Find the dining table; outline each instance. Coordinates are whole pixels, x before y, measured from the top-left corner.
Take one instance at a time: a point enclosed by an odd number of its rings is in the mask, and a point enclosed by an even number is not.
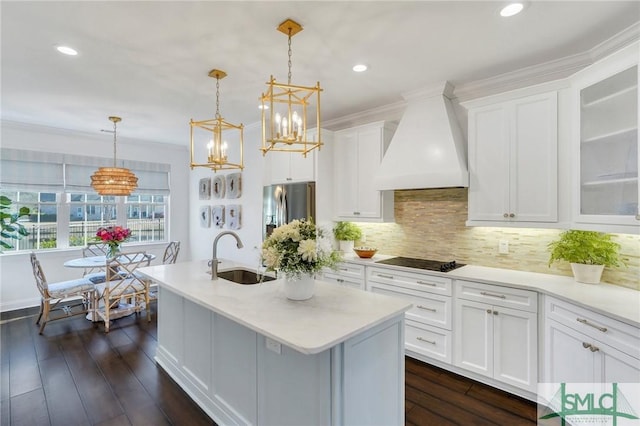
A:
[[[107,262],[107,258],[104,254],[99,256],[90,256],[72,259],[64,262],[64,267],[87,269],[106,268]],[[110,319],[115,319],[130,315],[134,312],[128,304],[122,302],[116,307],[111,309],[110,314]],[[90,280],[95,284],[104,282],[106,273],[97,272],[90,274],[91,276]],[[85,318],[93,322],[93,316],[92,312],[88,312]],[[156,256],[152,254],[148,253],[146,255],[150,261],[154,260]],[[98,303],[104,303],[101,299]]]

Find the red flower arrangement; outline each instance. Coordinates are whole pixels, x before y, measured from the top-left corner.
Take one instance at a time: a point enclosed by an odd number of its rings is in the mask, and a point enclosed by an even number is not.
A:
[[[113,257],[119,250],[120,244],[126,241],[130,238],[131,234],[131,230],[120,226],[112,226],[108,227],[102,227],[97,230],[95,239],[99,242],[103,242],[109,246],[109,257]]]

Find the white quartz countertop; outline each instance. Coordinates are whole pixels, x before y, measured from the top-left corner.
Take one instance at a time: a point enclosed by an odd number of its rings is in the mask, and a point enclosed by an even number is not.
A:
[[[578,304],[595,311],[640,328],[640,291],[606,283],[594,284],[577,283],[573,277],[471,265],[467,265],[447,273],[422,270],[374,263],[379,260],[387,259],[394,256],[376,254],[372,259],[361,259],[356,256],[345,256],[344,261],[371,266],[425,273],[441,276],[457,280],[466,280],[526,289],[553,296]]]
[[[139,271],[158,282],[160,286],[203,306],[252,330],[303,353],[310,354],[319,353],[369,329],[403,313],[411,307],[411,303],[406,300],[344,287],[317,280],[314,297],[305,301],[291,301],[284,296],[282,279],[251,285],[241,285],[222,279],[211,281],[206,260],[188,262],[181,262],[171,265],[159,265],[140,268]],[[254,269],[224,259],[217,270],[222,271],[239,267]]]

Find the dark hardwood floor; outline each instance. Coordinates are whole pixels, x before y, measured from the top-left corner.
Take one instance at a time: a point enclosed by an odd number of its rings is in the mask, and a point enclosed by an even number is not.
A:
[[[39,335],[32,316],[13,318],[4,314],[0,330],[1,392],[0,425],[106,425],[211,425],[215,424],[153,361],[157,340],[154,303],[153,321],[148,324],[144,316],[134,315],[114,321],[109,334],[104,334],[102,324],[95,326],[80,316],[47,324],[43,337]],[[406,410],[406,425],[536,425],[536,404],[407,357],[406,364]]]

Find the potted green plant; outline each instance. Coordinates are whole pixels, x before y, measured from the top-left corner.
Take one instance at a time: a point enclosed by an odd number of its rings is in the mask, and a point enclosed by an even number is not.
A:
[[[351,222],[339,221],[341,222],[337,222],[333,229],[334,236],[339,243],[339,249],[344,253],[351,253],[354,246],[354,242],[362,237],[362,231],[360,227],[355,224]]]
[[[20,218],[30,215],[30,209],[26,207],[21,207],[17,209],[17,212],[12,212],[13,208],[12,205],[13,203],[11,199],[3,195],[4,196],[0,196],[0,215],[2,230],[1,228],[0,252],[4,249],[11,249],[15,247],[6,240],[18,240],[29,234],[26,228],[22,224],[18,222]]]
[[[619,255],[620,245],[613,241],[610,234],[592,231],[574,230],[567,230],[559,235],[559,238],[548,245],[551,253],[549,261],[549,266],[556,261],[564,260],[570,263],[576,281],[584,283],[596,284],[600,282],[601,277],[604,267],[615,267],[624,263]]]

